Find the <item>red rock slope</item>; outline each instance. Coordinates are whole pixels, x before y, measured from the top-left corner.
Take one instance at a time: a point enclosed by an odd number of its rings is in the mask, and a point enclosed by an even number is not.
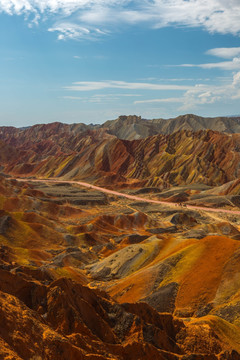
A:
[[[23,176],[52,177],[61,177],[65,179],[83,179],[105,185],[111,184],[120,185],[129,184],[155,186],[172,184],[176,185],[194,183],[202,183],[216,186],[237,179],[239,175],[240,148],[239,148],[240,134],[229,135],[208,130],[195,132],[182,130],[169,135],[158,135],[139,140],[120,140],[103,129],[82,131],[80,132],[70,126],[57,123],[46,125],[38,125],[22,130],[11,128],[0,128],[1,163],[4,167],[4,171],[8,173]]]

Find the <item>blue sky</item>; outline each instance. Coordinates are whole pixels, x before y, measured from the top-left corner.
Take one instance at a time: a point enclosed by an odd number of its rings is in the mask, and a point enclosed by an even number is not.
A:
[[[68,123],[101,123],[107,120],[116,118],[120,115],[136,114],[146,118],[168,118],[187,113],[193,113],[204,116],[220,116],[240,114],[240,0],[234,0],[57,0],[0,0],[0,96],[1,102],[0,125],[26,126],[38,123],[46,123],[57,121]]]

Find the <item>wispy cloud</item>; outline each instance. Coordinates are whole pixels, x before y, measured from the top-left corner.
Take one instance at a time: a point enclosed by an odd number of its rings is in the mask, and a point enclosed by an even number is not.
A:
[[[112,93],[114,94],[95,94],[91,96],[85,97],[87,96],[80,97],[82,96],[63,96],[64,99],[70,100],[74,100],[84,102],[96,103],[105,102],[118,100],[122,97],[130,97],[128,98],[135,97],[140,97],[143,95],[139,94],[123,94],[115,93],[117,94]]]
[[[180,103],[184,102],[184,98],[180,97],[178,98],[174,97],[176,98],[164,98],[156,99],[140,100],[134,101],[134,104],[138,104],[151,103]]]
[[[188,89],[181,97],[161,98],[137,100],[133,104],[156,103],[179,103],[183,104],[177,109],[184,111],[190,110],[202,105],[211,104],[219,102],[231,101],[233,100],[240,99],[240,72],[236,72],[233,76],[231,80],[228,84],[224,83],[217,86],[212,85],[208,85],[198,84]]]
[[[236,57],[231,60],[232,61],[227,61],[214,63],[196,64],[185,64],[177,65],[175,66],[182,67],[198,67],[204,69],[213,69],[232,70],[239,70],[240,68],[240,57]]]
[[[214,48],[207,51],[206,54],[211,55],[218,57],[227,59],[231,59],[235,57],[240,56],[240,47],[232,47],[230,48]]]
[[[107,32],[100,31],[99,29],[91,27],[84,27],[70,22],[68,23],[62,23],[56,24],[52,27],[47,30],[50,32],[57,32],[58,34],[58,40],[64,40],[68,39],[77,40],[84,38],[93,39],[95,39],[103,35],[103,34],[107,35]]]
[[[59,40],[72,39],[76,40],[84,36],[88,36],[88,38],[90,34],[90,30],[86,28],[79,26],[75,24],[67,23],[61,23],[63,24],[56,25],[53,27],[48,29],[49,32],[57,32],[59,33],[58,38]]]
[[[135,94],[126,92],[121,94],[117,93],[107,94],[93,94],[89,96],[80,96],[70,95],[64,96],[65,99],[78,100],[86,102],[97,102],[117,100],[122,96],[132,97],[141,96],[144,98],[132,102],[136,105],[139,104],[162,103],[172,103],[181,104],[181,107],[177,110],[184,110],[193,109],[201,105],[211,104],[222,101],[240,99],[240,70],[230,78],[228,78],[228,83],[224,77],[218,85],[202,84],[201,83],[189,86],[174,84],[161,84],[141,82],[131,82],[107,80],[95,82],[75,82],[70,86],[64,87],[65,90],[73,92],[89,92],[100,90],[110,89],[137,90],[141,93]],[[181,95],[178,97],[168,97],[164,96],[151,99],[146,98],[146,91],[154,91],[158,92],[165,91],[180,91]]]
[[[198,64],[183,64],[178,66],[187,67],[199,67],[205,69],[218,69],[234,71],[232,70],[238,70],[238,72],[234,73],[232,77],[217,78],[221,81],[221,85],[195,85],[195,87],[186,91],[183,97],[176,99],[176,103],[178,102],[182,102],[182,106],[178,109],[185,111],[193,108],[199,105],[211,104],[219,102],[229,101],[240,99],[240,47],[233,47],[229,48],[216,48],[208,50],[206,54],[226,59],[231,59],[233,60],[214,63]],[[160,100],[167,102],[169,99]]]
[[[188,64],[172,65],[168,65],[171,67],[198,67],[204,69],[210,69],[233,70],[239,70],[240,68],[240,47],[232,47],[230,48],[214,48],[207,51],[206,54],[226,59],[232,59],[228,61],[226,61],[209,63],[197,64]]]
[[[91,81],[83,82],[75,82],[71,85],[63,88],[70,91],[89,91],[107,89],[112,88],[110,89],[115,89],[138,90],[188,90],[192,87],[191,86],[171,84],[160,84],[140,82],[131,82],[119,81],[108,80],[104,81],[100,81],[96,82]]]
[[[25,15],[29,22],[36,24],[47,17],[52,19],[52,25],[49,31],[56,31],[60,40],[71,38],[75,40],[84,37],[89,38],[89,34],[86,29],[92,33],[92,37],[97,36],[103,36],[117,28],[122,28],[122,24],[126,24],[130,26],[137,24],[144,24],[153,28],[159,28],[169,26],[201,27],[212,33],[216,32],[224,34],[230,33],[236,35],[240,34],[240,23],[239,18],[240,8],[240,4],[239,0],[171,0],[77,0],[0,0],[0,12],[4,12],[10,15]]]
[[[142,81],[147,81],[164,82],[184,82],[189,81],[193,82],[200,81],[208,81],[211,79],[209,78],[163,78],[150,77],[146,78],[140,78],[137,80]]]

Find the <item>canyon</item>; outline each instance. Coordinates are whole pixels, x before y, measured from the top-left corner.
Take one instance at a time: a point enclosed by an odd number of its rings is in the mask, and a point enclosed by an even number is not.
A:
[[[152,359],[169,360],[240,360],[240,180],[240,118],[201,118],[194,115],[186,115],[170,120],[156,119],[148,121],[135,116],[123,116],[102,125],[67,124],[55,123],[24,128],[0,127],[0,304],[1,319],[0,334],[0,358],[6,360],[85,359],[148,360]]]

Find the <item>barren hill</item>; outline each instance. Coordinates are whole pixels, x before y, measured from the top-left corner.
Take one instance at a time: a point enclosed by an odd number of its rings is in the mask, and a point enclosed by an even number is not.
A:
[[[83,179],[105,185],[164,186],[197,183],[217,186],[235,180],[239,177],[240,144],[240,135],[221,133],[210,130],[202,130],[195,132],[188,130],[180,130],[168,135],[156,135],[137,140],[122,140],[111,134],[103,128],[99,129],[79,131],[77,126],[70,126],[58,123],[34,126],[24,130],[5,128],[0,128],[1,163],[6,173],[24,176],[59,177],[66,179]]]
[[[0,358],[4,360],[65,360],[69,359],[110,360],[240,360],[240,263],[240,184],[240,133],[233,133],[238,121],[215,119],[215,125],[224,128],[224,132],[190,127],[207,125],[207,121],[180,117],[177,122],[188,129],[175,129],[175,119],[171,120],[166,134],[157,132],[162,120],[146,121],[133,116],[119,119],[100,126],[79,124],[71,125],[56,123],[19,129],[8,127],[0,128],[0,282]],[[128,198],[119,197],[116,191],[103,193],[100,188],[93,188],[93,183],[127,193]],[[72,180],[87,180],[92,186],[82,187],[80,183]]]
[[[114,120],[109,120],[101,124],[93,124],[87,125],[83,123],[78,123],[69,125],[56,122],[54,123],[42,125],[36,125],[17,129],[13,127],[0,127],[0,133],[5,136],[16,136],[21,139],[24,134],[27,136],[33,136],[45,138],[51,136],[57,133],[62,135],[71,134],[75,136],[81,133],[87,132],[89,130],[105,129],[110,134],[115,135],[118,139],[131,140],[141,139],[158,134],[168,135],[179,130],[190,130],[194,132],[201,130],[210,130],[232,134],[235,133],[240,133],[240,117],[203,117],[192,114],[187,114],[185,115],[181,115],[175,118],[167,119],[161,119],[163,118],[149,120],[141,118],[141,116],[131,115],[127,116],[123,115]]]
[[[106,128],[112,134],[121,139],[126,139],[130,140],[143,138],[158,134],[170,134],[179,130],[189,130],[193,131],[206,130],[210,129],[216,131],[230,133],[240,133],[240,117],[224,117],[206,118],[191,114],[186,114],[170,119],[159,119],[147,120],[137,116],[121,116],[115,120],[105,122],[102,126]]]
[[[2,210],[0,214],[0,313],[2,321],[0,329],[0,357],[5,360],[46,359],[64,360],[68,359],[111,360],[150,360],[154,358],[158,360],[234,360],[240,358],[239,301],[239,234],[240,220],[231,218],[214,218],[207,213],[203,214],[186,209],[152,206],[143,208],[144,212],[137,210],[142,205],[109,197],[102,203],[97,201],[97,196],[92,189],[85,190],[74,184],[22,181],[0,176],[0,198]],[[90,202],[74,202],[83,198]],[[193,192],[199,191],[199,186],[192,188]],[[95,196],[96,203],[89,201]]]

